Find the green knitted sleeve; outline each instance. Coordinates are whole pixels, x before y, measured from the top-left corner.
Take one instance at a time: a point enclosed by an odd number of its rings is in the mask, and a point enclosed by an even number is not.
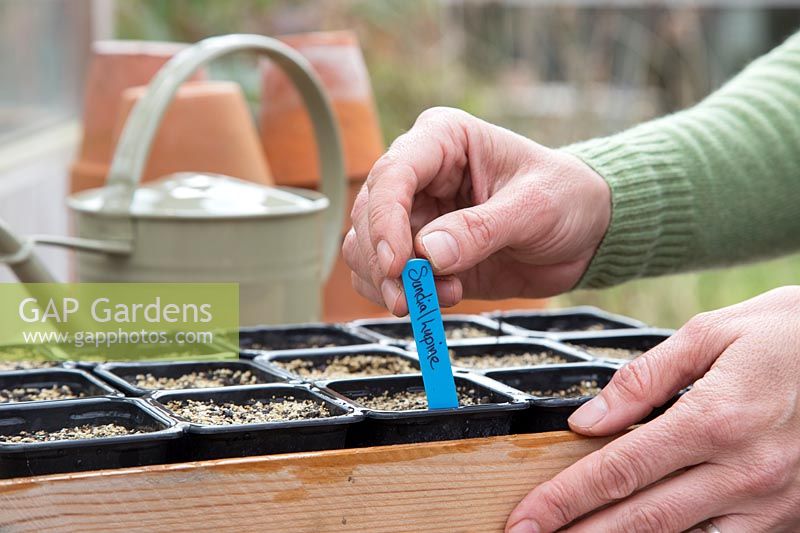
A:
[[[783,254],[800,249],[800,32],[768,54],[756,60],[731,81],[691,109],[649,122],[610,137],[592,140],[563,148],[586,162],[608,182],[612,195],[612,214],[610,226],[590,266],[577,288],[602,288],[636,278],[729,264]]]

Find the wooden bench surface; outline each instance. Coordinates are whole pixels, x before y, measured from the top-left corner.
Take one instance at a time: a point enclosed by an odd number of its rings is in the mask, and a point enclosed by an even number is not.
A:
[[[546,480],[581,457],[601,447],[611,439],[586,439],[567,432],[557,432],[432,443],[242,458],[5,480],[0,480],[0,531],[129,531],[136,530],[191,531],[210,530],[280,532],[483,532],[502,531],[508,513],[531,488]]]

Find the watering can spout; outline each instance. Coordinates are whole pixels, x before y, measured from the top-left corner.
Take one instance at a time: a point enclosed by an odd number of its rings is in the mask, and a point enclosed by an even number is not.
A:
[[[41,244],[62,247],[77,251],[101,254],[112,256],[125,256],[131,253],[133,246],[130,238],[120,234],[116,240],[104,239],[89,239],[74,237],[53,235],[22,238],[16,235],[4,221],[0,218],[0,264],[6,264],[22,283],[53,283],[57,281],[33,252],[34,244]]]
[[[33,252],[34,241],[29,239],[22,239],[15,235],[7,224],[0,218],[0,262],[8,265],[20,281],[24,283],[48,283],[56,281],[51,274]]]

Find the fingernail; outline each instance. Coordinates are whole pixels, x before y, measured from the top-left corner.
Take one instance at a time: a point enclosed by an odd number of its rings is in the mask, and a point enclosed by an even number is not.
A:
[[[569,417],[568,422],[572,425],[582,428],[591,428],[602,420],[606,415],[608,411],[608,407],[606,402],[602,396],[598,396],[583,405],[578,409]]]
[[[381,285],[381,292],[385,305],[390,311],[394,309],[397,299],[400,294],[400,289],[394,281],[385,278]]]
[[[388,275],[390,269],[394,260],[395,255],[388,243],[382,239],[377,246],[377,254],[380,267],[384,275]]]
[[[445,231],[435,231],[422,237],[422,243],[427,253],[428,259],[432,262],[435,269],[440,270],[446,269],[457,262],[460,254],[458,244],[451,234]]]
[[[519,522],[518,522],[511,527],[508,531],[508,533],[539,533],[540,530],[537,524],[532,521],[528,519],[525,519]]]

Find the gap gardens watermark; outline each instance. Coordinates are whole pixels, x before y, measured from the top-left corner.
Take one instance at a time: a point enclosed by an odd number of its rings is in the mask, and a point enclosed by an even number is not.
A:
[[[238,344],[238,325],[239,294],[238,283],[101,283],[49,284],[28,284],[0,284],[0,345],[31,345],[48,347],[64,357],[116,360],[125,359],[163,358],[178,350],[181,356],[204,356],[217,351],[235,351]]]

